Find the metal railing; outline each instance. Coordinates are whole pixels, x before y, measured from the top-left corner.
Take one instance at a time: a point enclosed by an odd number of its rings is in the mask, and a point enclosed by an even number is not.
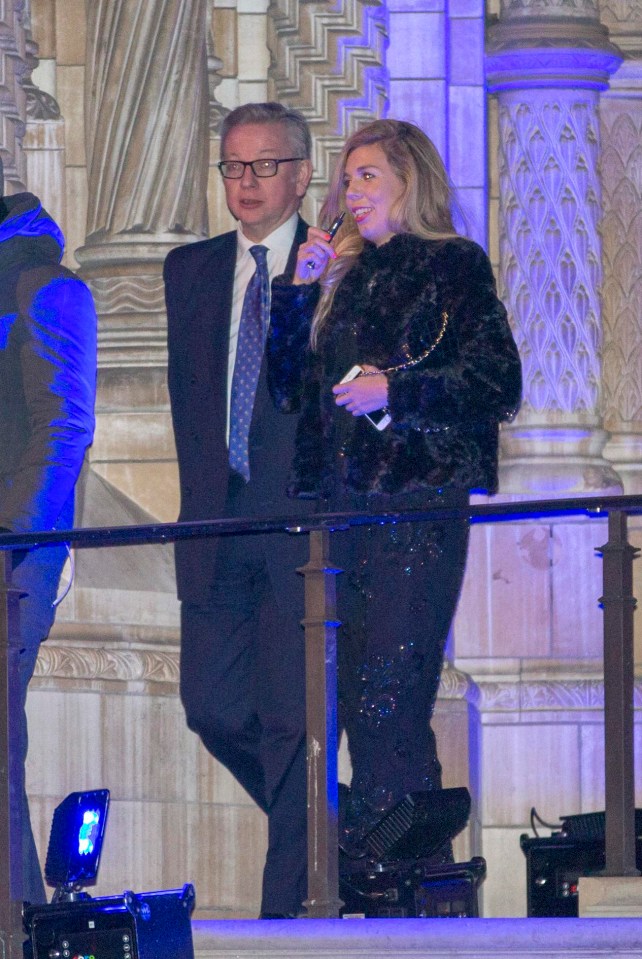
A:
[[[302,525],[301,518],[247,519],[82,529],[28,535],[0,534],[1,573],[0,578],[0,957],[22,959],[21,911],[22,907],[21,806],[23,768],[13,719],[18,713],[19,592],[11,587],[11,549],[68,543],[77,549],[172,543],[181,540],[245,533],[309,535],[309,561],[302,569],[305,581],[306,713],[308,753],[308,916],[331,917],[339,915],[338,838],[337,807],[336,570],[329,558],[331,532],[359,525],[446,521],[466,514],[473,524],[550,518],[577,515],[604,519],[608,526],[607,542],[597,549],[603,556],[603,568],[604,704],[605,744],[605,876],[636,876],[633,720],[634,665],[633,660],[633,561],[638,551],[628,543],[627,517],[642,512],[642,496],[609,496],[477,505],[463,509],[437,508],[425,511],[317,514]]]

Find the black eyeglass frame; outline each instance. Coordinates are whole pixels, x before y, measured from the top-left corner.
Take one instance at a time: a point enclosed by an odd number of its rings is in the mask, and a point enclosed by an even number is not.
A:
[[[249,166],[254,176],[258,178],[270,178],[277,175],[280,163],[300,161],[307,159],[303,157],[275,158],[266,157],[253,160],[254,161],[228,160],[221,160],[216,164],[223,178],[230,179],[242,179],[245,173],[245,169]],[[242,165],[244,169],[239,176],[230,176],[225,174],[224,167],[231,163]],[[255,164],[269,162],[275,164],[274,172],[270,173],[258,173],[253,164]]]

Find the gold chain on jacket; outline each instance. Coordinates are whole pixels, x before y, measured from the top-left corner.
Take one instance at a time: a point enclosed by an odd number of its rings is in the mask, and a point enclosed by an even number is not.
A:
[[[385,374],[406,370],[415,366],[424,361],[432,353],[442,340],[448,324],[449,316],[447,312],[443,310],[442,315],[442,325],[435,339],[431,345],[418,356],[411,358],[404,362],[381,370],[371,371],[363,371],[362,375],[366,376],[380,374]]]

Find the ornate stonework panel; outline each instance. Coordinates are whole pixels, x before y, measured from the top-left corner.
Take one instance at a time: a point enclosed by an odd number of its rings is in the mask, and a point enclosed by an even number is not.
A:
[[[271,57],[269,76],[270,96],[301,110],[310,122],[315,142],[315,181],[328,181],[332,157],[337,155],[346,137],[362,124],[382,115],[386,99],[387,75],[384,65],[384,46],[387,34],[387,12],[384,0],[352,0],[339,4],[290,0],[272,0],[268,9],[269,21],[268,43]]]
[[[500,141],[499,167],[501,220],[500,225],[501,293],[515,322],[517,339],[524,367],[525,393],[522,409],[591,413],[597,408],[600,386],[600,355],[599,289],[601,273],[598,227],[600,208],[597,168],[598,133],[594,99],[579,99],[572,91],[542,94],[530,89],[528,97],[520,94],[502,96],[499,111]]]
[[[604,710],[604,691],[602,679],[571,678],[561,680],[526,680],[522,682],[502,681],[479,681],[479,691],[477,706],[482,712],[563,711],[571,711]],[[642,709],[642,684],[639,680],[634,686],[634,708],[638,710]]]
[[[599,7],[601,20],[610,27],[614,28],[616,33],[619,26],[626,25],[630,29],[635,23],[639,32],[642,27],[642,2],[639,0],[601,0]]]
[[[27,71],[25,48],[26,39],[24,21],[26,15],[25,0],[0,0],[0,151],[4,164],[5,179],[12,182],[17,189],[24,189],[26,180],[25,165],[22,149],[22,141],[25,131],[26,105],[26,95],[22,85],[22,80]]]
[[[92,280],[92,290],[98,311],[101,315],[110,313],[163,312],[165,307],[164,298],[164,286],[162,277],[154,275],[133,275],[118,277],[114,279],[106,277],[97,277]]]
[[[642,51],[642,0],[601,0],[599,6],[601,20],[609,30],[612,40],[630,55],[639,55]]]
[[[153,649],[124,649],[113,646],[67,646],[48,642],[41,647],[37,662],[35,676],[41,679],[49,678],[129,683],[133,681],[171,684],[168,694],[176,692],[179,678],[178,652]]]
[[[177,691],[179,676],[179,657],[178,648],[124,648],[116,643],[102,642],[89,645],[50,641],[42,645],[38,658],[35,676],[41,679],[70,679],[89,682],[98,681],[129,683],[134,681],[168,684],[167,694],[173,694]],[[440,699],[457,700],[470,700],[476,696],[475,688],[469,676],[447,663],[442,673],[439,693]]]
[[[642,103],[638,100],[608,99],[603,100],[600,113],[602,126],[602,157],[601,161],[604,213],[602,234],[605,280],[602,295],[605,344],[603,367],[605,427],[614,430],[625,428],[625,424],[642,423]]]
[[[501,7],[502,18],[540,17],[577,18],[598,19],[597,0],[502,0]]]

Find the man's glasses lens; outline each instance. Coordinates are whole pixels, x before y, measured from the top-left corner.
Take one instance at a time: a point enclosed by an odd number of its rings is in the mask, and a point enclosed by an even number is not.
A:
[[[249,166],[256,177],[263,178],[272,177],[277,174],[279,164],[289,162],[294,162],[302,159],[296,158],[270,159],[263,159],[251,161],[219,161],[218,167],[224,178],[239,179],[243,177],[245,168]]]

